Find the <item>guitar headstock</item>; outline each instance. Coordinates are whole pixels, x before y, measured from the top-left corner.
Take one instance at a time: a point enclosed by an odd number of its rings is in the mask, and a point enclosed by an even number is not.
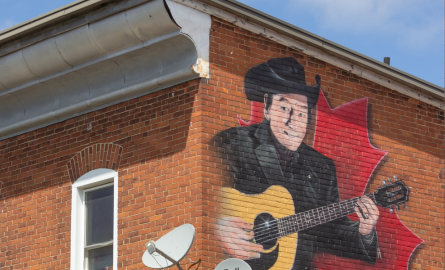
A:
[[[374,193],[375,200],[377,205],[379,205],[384,208],[387,208],[395,205],[398,211],[401,203],[405,208],[405,202],[407,202],[409,197],[409,189],[402,180],[397,181],[397,177],[395,175],[394,177],[395,182],[391,182],[390,178],[388,179],[389,183],[388,185],[385,180],[383,182],[384,186],[380,187]],[[389,212],[393,213],[393,209],[391,207]]]

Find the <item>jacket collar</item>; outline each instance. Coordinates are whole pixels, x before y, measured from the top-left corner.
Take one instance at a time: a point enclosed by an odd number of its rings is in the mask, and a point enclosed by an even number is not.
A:
[[[274,148],[276,153],[278,153],[276,147],[274,143],[274,141],[275,141],[279,142],[275,139],[273,134],[270,128],[270,122],[266,119],[264,119],[258,126],[254,134],[255,138],[257,138],[260,144],[270,146]],[[294,152],[293,157],[294,162],[296,160],[295,159],[299,157],[299,150],[302,148],[300,147]],[[277,155],[277,159],[278,161],[278,157]]]
[[[259,142],[258,146],[254,148],[254,151],[258,161],[261,166],[262,170],[266,177],[270,185],[284,185],[285,179],[280,162],[278,152],[274,144],[274,140],[272,132],[270,128],[270,123],[266,118],[257,128],[254,134],[255,137]],[[292,162],[296,162],[299,155],[297,150],[293,155]],[[287,179],[291,181],[293,179]]]
[[[261,144],[268,144],[273,146],[273,140],[272,136],[273,136],[272,132],[270,128],[270,122],[266,119],[264,119],[259,125],[254,134],[254,136],[258,139]]]

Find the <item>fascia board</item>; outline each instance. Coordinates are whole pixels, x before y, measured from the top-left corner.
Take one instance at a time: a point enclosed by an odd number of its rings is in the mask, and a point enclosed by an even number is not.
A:
[[[260,25],[266,28],[300,41],[327,52],[354,64],[370,70],[371,71],[403,84],[408,85],[416,90],[432,96],[443,101],[445,97],[445,93],[444,88],[431,83],[417,77],[352,50],[329,40],[323,38],[293,25],[234,0],[201,0],[201,2],[208,4],[225,11],[233,14],[238,17]]]

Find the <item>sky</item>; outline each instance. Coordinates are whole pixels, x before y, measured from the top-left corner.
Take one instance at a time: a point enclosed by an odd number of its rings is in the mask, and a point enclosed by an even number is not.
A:
[[[444,0],[438,0],[239,0],[241,2],[301,28],[382,62],[384,57],[391,57],[391,66],[444,88]],[[65,5],[74,1],[66,0],[0,0],[0,31]]]

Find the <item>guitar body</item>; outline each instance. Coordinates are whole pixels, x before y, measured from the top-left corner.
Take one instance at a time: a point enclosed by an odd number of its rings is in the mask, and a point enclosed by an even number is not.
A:
[[[355,208],[360,197],[354,198],[340,202],[295,214],[293,199],[289,192],[284,187],[278,186],[271,186],[265,192],[256,195],[244,194],[232,188],[221,188],[220,193],[219,209],[222,217],[232,217],[239,218],[248,223],[254,223],[254,242],[262,245],[264,249],[260,259],[254,259],[245,261],[255,270],[276,270],[280,269],[285,270],[291,269],[293,265],[297,246],[297,235],[296,231],[300,231],[355,213]],[[401,180],[396,182],[380,187],[374,193],[366,195],[378,205],[384,208],[388,208],[394,205],[404,204],[408,201],[409,189]]]
[[[240,218],[248,223],[254,223],[255,242],[263,245],[265,250],[260,259],[248,260],[247,263],[251,264],[252,269],[256,270],[260,268],[274,270],[283,269],[287,270],[292,268],[294,261],[297,244],[297,233],[293,233],[282,237],[277,240],[270,240],[271,237],[267,237],[268,232],[271,236],[274,234],[273,230],[262,230],[272,224],[277,224],[272,220],[293,215],[295,214],[294,205],[291,194],[283,187],[279,186],[272,186],[263,193],[256,195],[244,194],[232,188],[221,188],[221,193],[220,212],[223,217],[235,217]],[[275,237],[279,232],[275,229]],[[262,242],[260,240],[261,236],[263,236]]]

